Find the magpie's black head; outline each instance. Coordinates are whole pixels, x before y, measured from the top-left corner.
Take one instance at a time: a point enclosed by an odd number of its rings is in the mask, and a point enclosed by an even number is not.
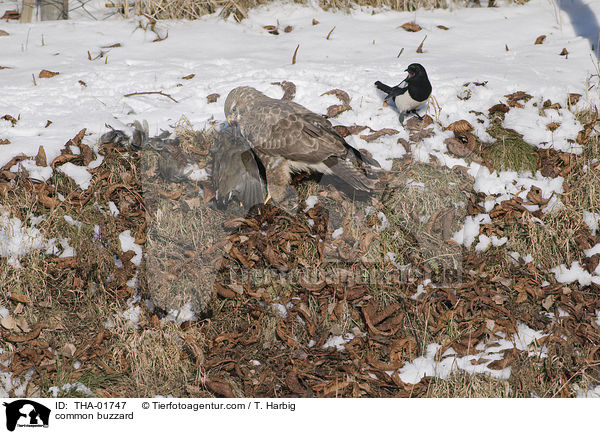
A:
[[[427,74],[424,67],[420,64],[416,63],[412,63],[414,64],[409,65],[407,69],[405,71],[409,72],[408,73],[408,77],[406,79],[407,82],[409,82],[416,79],[427,79]]]

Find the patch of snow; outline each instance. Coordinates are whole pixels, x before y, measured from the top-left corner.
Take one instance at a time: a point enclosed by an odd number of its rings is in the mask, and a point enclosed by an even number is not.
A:
[[[113,216],[118,216],[120,213],[119,209],[113,201],[109,201],[108,204],[109,209],[109,213]]]
[[[287,318],[288,314],[287,310],[285,306],[279,303],[275,303],[271,305],[273,312],[280,316],[282,318]]]
[[[581,286],[587,286],[593,283],[600,285],[600,276],[593,276],[580,265],[578,261],[574,261],[569,268],[564,263],[550,270],[555,274],[556,280],[560,283],[567,284],[572,283],[577,281]]]
[[[477,354],[458,357],[453,349],[447,350],[439,361],[435,360],[441,345],[433,342],[427,346],[425,355],[421,356],[406,364],[397,371],[401,380],[406,383],[413,384],[419,383],[424,376],[434,376],[445,379],[454,371],[460,369],[472,374],[483,373],[505,380],[509,378],[511,371],[510,366],[498,371],[487,367],[492,361],[504,359],[504,351],[514,348],[525,351],[529,351],[532,356],[547,357],[545,346],[538,346],[537,341],[546,335],[539,331],[533,330],[524,324],[518,322],[517,331],[510,339],[501,338],[495,341],[491,341],[484,345],[480,344],[475,348],[483,352]],[[391,376],[394,372],[388,372]]]
[[[192,309],[192,306],[190,302],[188,302],[178,310],[170,310],[167,315],[166,319],[177,323],[181,323],[187,321],[196,321],[197,318]]]
[[[67,162],[57,168],[58,171],[63,173],[74,180],[82,190],[86,190],[90,185],[92,178],[92,174],[88,171],[86,167],[76,165],[70,162]]]
[[[584,209],[583,214],[583,219],[592,232],[592,236],[593,234],[595,236],[599,228],[600,224],[600,214],[586,211]]]
[[[344,345],[351,341],[355,337],[353,333],[347,333],[342,335],[336,336],[338,335],[331,335],[323,345],[322,348],[325,349],[335,347],[337,351],[344,352],[345,350]]]
[[[343,235],[344,231],[343,227],[342,227],[335,229],[332,233],[331,237],[333,238],[331,239],[336,239]]]
[[[80,230],[83,225],[83,223],[79,221],[77,221],[70,216],[69,215],[65,215],[64,217],[63,215],[64,220],[69,224],[78,228]]]
[[[304,210],[304,212],[306,212],[314,207],[319,201],[318,197],[317,196],[311,195],[305,200],[306,206],[306,207]]]
[[[453,235],[452,240],[466,247],[470,247],[475,240],[475,238],[479,236],[480,228],[481,224],[491,224],[491,220],[489,214],[480,214],[476,216],[467,216],[465,220],[463,227]]]
[[[77,382],[71,384],[67,383],[61,386],[51,386],[48,390],[54,398],[58,397],[59,393],[63,392],[69,394],[67,393],[75,392],[91,397],[95,397],[95,394],[86,386],[83,383]]]
[[[588,257],[594,256],[596,254],[600,254],[600,242],[590,249],[584,250],[584,254]]]
[[[121,243],[121,249],[123,252],[132,251],[136,254],[131,258],[131,262],[136,266],[140,266],[142,258],[142,247],[135,243],[135,238],[131,234],[131,230],[126,230],[119,235],[120,245]]]
[[[209,175],[205,168],[198,168],[197,164],[190,164],[184,168],[184,172],[189,179],[193,181],[204,181],[209,179]]]

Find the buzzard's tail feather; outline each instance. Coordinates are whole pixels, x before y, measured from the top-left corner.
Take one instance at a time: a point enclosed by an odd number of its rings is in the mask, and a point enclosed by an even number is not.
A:
[[[357,158],[363,162],[368,164],[374,167],[380,168],[381,167],[377,160],[374,159],[368,156],[356,149],[350,146],[350,147]]]
[[[330,169],[332,173],[344,181],[357,190],[369,191],[375,187],[375,180],[369,178],[357,167],[345,160],[339,159],[329,159],[325,162]]]

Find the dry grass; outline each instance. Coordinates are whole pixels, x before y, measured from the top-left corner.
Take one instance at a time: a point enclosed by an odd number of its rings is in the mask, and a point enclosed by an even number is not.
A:
[[[503,170],[528,171],[535,173],[537,168],[538,158],[535,147],[524,141],[522,135],[512,130],[506,129],[500,124],[492,121],[487,131],[496,141],[482,153],[483,158],[490,163],[497,170]]]
[[[0,291],[0,305],[10,307],[12,315],[23,318],[30,326],[45,320],[49,325],[39,339],[61,352],[53,369],[42,370],[27,393],[48,396],[48,387],[81,382],[99,396],[218,396],[220,388],[207,384],[217,377],[231,386],[233,396],[282,396],[290,361],[310,375],[328,379],[338,374],[332,360],[365,364],[368,356],[387,363],[390,359],[389,338],[370,334],[364,324],[364,305],[373,301],[380,311],[394,305],[402,315],[402,326],[392,340],[411,339],[416,347],[402,357],[406,363],[423,354],[432,341],[446,346],[457,340],[469,341],[485,312],[480,305],[471,305],[469,316],[458,323],[438,291],[418,300],[410,299],[423,277],[429,277],[443,290],[443,271],[461,269],[468,254],[447,240],[462,225],[472,193],[472,179],[463,172],[415,162],[408,158],[394,162],[386,191],[373,200],[344,194],[326,180],[305,179],[297,183],[298,197],[317,196],[328,217],[325,238],[342,226],[348,238],[341,238],[335,247],[349,256],[348,262],[321,260],[317,237],[305,236],[291,254],[298,269],[373,273],[363,285],[341,279],[328,283],[330,290],[324,293],[281,279],[244,288],[240,296],[214,296],[214,279],[229,271],[219,265],[224,255],[220,247],[207,251],[221,241],[232,241],[243,233],[223,226],[224,221],[241,216],[232,209],[220,213],[203,202],[198,183],[171,183],[157,177],[160,156],[151,150],[135,153],[108,153],[102,166],[109,171],[110,184],[142,185],[149,218],[144,264],[138,270],[115,268],[115,257],[123,258],[117,237],[123,230],[139,230],[139,222],[121,216],[116,218],[104,211],[110,198],[124,210],[129,202],[125,192],[106,197],[99,193],[96,201],[76,209],[44,209],[28,191],[24,179],[17,179],[13,188],[0,198],[0,205],[25,222],[29,214],[47,216],[38,225],[44,237],[67,237],[80,258],[76,268],[56,268],[44,253],[35,251],[21,259],[22,268],[15,268],[0,259],[0,278],[14,292],[27,295],[31,301],[18,312],[7,291]],[[526,217],[511,225],[499,226],[512,244],[477,255],[483,262],[471,276],[487,273],[478,288],[508,297],[504,303],[519,320],[521,314],[537,321],[540,311],[539,300],[529,300],[517,306],[511,305],[515,290],[489,286],[490,276],[505,276],[512,263],[506,258],[509,250],[532,255],[542,274],[555,265],[581,259],[581,251],[572,236],[585,228],[581,211],[599,212],[598,172],[590,169],[600,157],[597,138],[589,143],[566,179],[571,189],[561,197],[565,208],[541,216],[542,224]],[[583,348],[548,344],[548,358],[537,361],[524,352],[514,360],[509,381],[457,371],[445,379],[429,379],[417,395],[433,397],[484,397],[569,396],[600,381]],[[355,354],[328,352],[320,347],[327,337],[344,335],[358,326],[366,333],[368,345]],[[428,270],[429,275],[385,285],[375,277],[396,269],[386,253],[395,253],[395,262]],[[198,134],[183,120],[178,126],[182,149],[190,154],[204,154],[207,134]],[[182,324],[164,319],[166,313],[190,301],[202,317]],[[315,322],[310,333],[302,316],[284,321],[274,304],[301,306]],[[125,283],[137,271],[142,293],[156,303],[158,309],[150,310]],[[63,194],[74,189],[73,182],[59,173],[51,181]],[[78,348],[94,348],[94,358],[83,351],[72,357],[62,350],[71,344]],[[309,225],[307,214],[293,210],[289,224]],[[140,317],[135,326],[124,318],[123,311],[136,306]],[[351,300],[347,289],[366,287],[364,299]],[[368,396],[389,396],[398,390],[372,388]],[[0,348],[10,353],[23,349],[21,345],[3,341]],[[65,222],[65,214],[84,223],[80,229]],[[437,309],[436,328],[431,324],[431,309]],[[98,243],[93,226],[98,226],[104,243]],[[59,396],[82,396],[74,389]],[[324,363],[316,369],[311,363],[316,359]],[[309,341],[321,338],[319,345],[309,346]],[[75,360],[83,360],[82,367],[74,367]],[[581,113],[583,121],[591,114]]]
[[[582,261],[583,253],[577,244],[577,234],[589,231],[583,217],[583,211],[600,213],[600,168],[592,169],[600,159],[600,141],[598,137],[593,137],[584,147],[582,154],[574,157],[574,165],[565,179],[564,185],[569,185],[568,190],[559,197],[564,206],[543,214],[539,219],[535,219],[530,215],[523,215],[521,220],[510,225],[506,229],[504,235],[510,239],[510,247],[522,255],[531,254],[535,264],[541,265],[544,269],[549,269],[559,264],[570,264],[574,261]],[[593,115],[593,111],[587,110],[577,114],[578,119],[583,123],[589,122]]]
[[[166,0],[136,0],[134,4],[134,10],[136,14],[141,15],[145,14],[156,19],[197,19],[205,15],[220,11],[221,16],[226,18],[231,15],[238,21],[246,18],[249,10],[260,5],[268,3],[272,0],[184,0],[175,2]],[[447,8],[453,6],[463,7],[480,4],[479,0],[472,1],[468,0],[319,0],[319,6],[325,10],[342,10],[347,11],[355,7],[371,7],[379,9],[390,9],[400,11],[411,11],[422,8],[430,9],[435,8]],[[513,0],[518,4],[523,4],[529,0]],[[293,3],[305,4],[307,2],[300,0],[293,0]]]
[[[470,184],[468,176],[463,173],[434,165],[410,161],[396,161],[392,169],[395,173],[390,184],[390,192],[383,197],[384,211],[390,227],[382,232],[381,245],[373,246],[372,255],[386,255],[389,251],[396,256],[395,262],[402,264],[424,263],[433,275],[442,275],[447,272],[459,270],[462,257],[462,250],[449,240],[464,222],[469,191],[464,188]]]

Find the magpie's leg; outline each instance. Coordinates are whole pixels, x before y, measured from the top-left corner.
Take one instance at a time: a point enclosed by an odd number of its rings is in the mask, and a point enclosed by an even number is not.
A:
[[[404,112],[403,112],[399,114],[399,120],[400,124],[404,125],[404,121],[406,113]]]
[[[422,119],[424,118],[420,115],[419,114],[417,110],[415,108],[414,110],[412,110],[408,113],[414,114],[419,120],[420,121],[424,120]]]

